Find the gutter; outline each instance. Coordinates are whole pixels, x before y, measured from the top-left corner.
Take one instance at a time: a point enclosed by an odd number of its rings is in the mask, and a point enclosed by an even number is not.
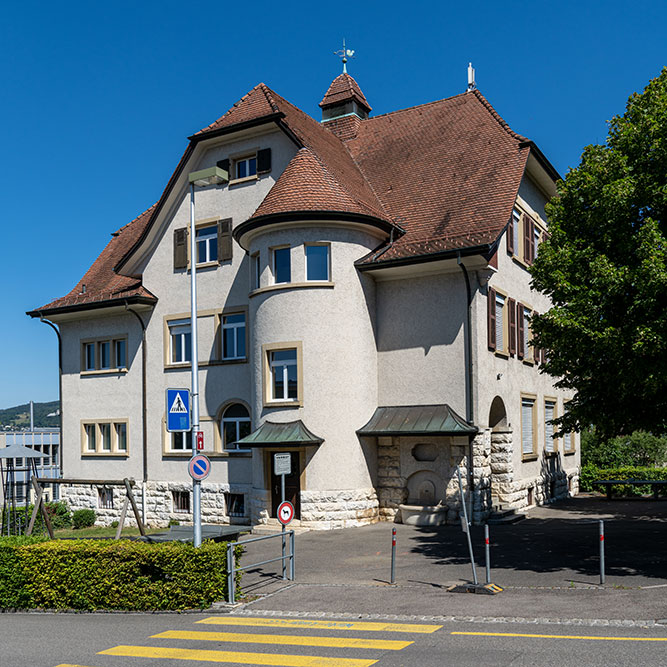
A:
[[[469,276],[466,268],[461,258],[461,253],[457,254],[457,264],[462,270],[465,282],[466,292],[466,300],[465,353],[464,357],[465,373],[466,415],[466,421],[470,424],[474,422],[473,381],[472,348],[472,337],[471,314],[472,300]],[[474,474],[473,437],[469,437],[469,457],[468,474],[469,498],[470,510],[469,515],[472,522],[472,516],[474,488]]]
[[[136,296],[134,297],[110,299],[94,302],[78,304],[53,308],[47,308],[29,311],[26,314],[34,318],[39,318],[43,320],[44,316],[50,316],[90,310],[100,309],[117,306],[122,306],[128,303],[139,305],[148,305],[153,306],[157,301],[156,297]]]
[[[146,338],[146,327],[139,313],[129,307],[129,303],[126,300],[125,305],[126,310],[134,315],[138,320],[140,324],[142,332],[142,431],[142,462],[143,466],[142,487],[142,521],[146,524],[146,495],[147,491],[146,487],[148,479],[148,460],[147,437],[147,361]]]
[[[60,430],[59,441],[60,453],[59,451],[60,471],[60,477],[63,478],[63,413],[62,390],[62,367],[62,338],[58,327],[53,323],[40,315],[40,321],[50,326],[56,333],[58,340],[58,352],[59,374],[59,428]]]

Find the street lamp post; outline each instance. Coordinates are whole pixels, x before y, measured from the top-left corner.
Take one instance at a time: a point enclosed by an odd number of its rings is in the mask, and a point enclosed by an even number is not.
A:
[[[190,261],[191,283],[191,350],[192,418],[191,431],[192,457],[196,456],[196,434],[199,430],[200,415],[199,410],[198,346],[197,325],[197,294],[196,269],[197,263],[195,227],[195,187],[205,187],[222,183],[228,180],[228,173],[219,167],[210,167],[210,168],[195,172],[189,173],[190,193]],[[195,547],[201,546],[201,484],[199,480],[193,479],[193,542]]]

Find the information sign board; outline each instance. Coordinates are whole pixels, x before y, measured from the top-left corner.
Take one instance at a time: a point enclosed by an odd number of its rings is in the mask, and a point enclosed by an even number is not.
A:
[[[274,456],[274,473],[276,476],[281,475],[287,475],[291,474],[291,455],[288,453],[275,453]]]

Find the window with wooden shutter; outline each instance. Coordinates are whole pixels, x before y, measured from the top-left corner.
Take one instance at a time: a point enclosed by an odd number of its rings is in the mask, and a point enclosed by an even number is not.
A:
[[[507,228],[506,235],[506,241],[507,251],[509,255],[514,255],[514,222],[513,217],[511,217]]]
[[[524,340],[525,336],[524,323],[524,307],[522,303],[517,303],[516,308],[517,336],[517,359],[524,359],[524,347],[525,345]]]
[[[257,173],[267,173],[271,171],[271,151],[270,147],[265,149],[262,149],[257,152]]]
[[[218,262],[231,261],[233,256],[232,222],[231,218],[218,221]]]
[[[554,438],[554,427],[553,420],[556,416],[556,403],[553,401],[545,401],[545,451],[548,453],[552,453],[556,452],[556,442]]]
[[[227,172],[227,176],[228,180],[231,178],[230,171],[230,160],[229,158],[218,161],[216,164],[217,167]]]
[[[505,352],[506,348],[504,320],[505,320],[505,298],[503,295],[496,293],[495,304],[495,318],[496,332],[495,337],[496,347],[496,351],[501,352]]]
[[[496,294],[495,289],[489,288],[488,293],[488,310],[487,315],[488,337],[488,346],[490,350],[495,351],[496,347],[496,334],[495,336],[496,329],[495,308]]]
[[[519,242],[520,238],[521,218],[521,212],[515,208],[513,210],[507,230],[507,253],[513,256],[518,256],[520,249]]]
[[[531,398],[522,398],[521,407],[521,429],[522,455],[525,457],[533,455],[536,452],[535,441],[534,416],[535,400]]]
[[[508,301],[509,327],[509,352],[510,356],[514,356],[516,352],[517,331],[516,322],[516,301],[510,298]]]
[[[531,311],[524,307],[523,310],[523,357],[527,360],[532,360],[532,348],[530,344],[531,335],[530,334],[530,323]]]
[[[188,263],[188,228],[180,228],[175,230],[174,229],[173,242],[173,257],[174,269],[187,269]]]

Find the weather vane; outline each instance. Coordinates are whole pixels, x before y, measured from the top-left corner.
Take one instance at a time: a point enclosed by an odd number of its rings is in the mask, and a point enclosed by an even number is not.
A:
[[[354,51],[346,48],[345,40],[343,37],[343,48],[340,50],[334,51],[334,54],[342,58],[343,68],[343,73],[347,73],[346,64],[349,58],[354,58]]]

